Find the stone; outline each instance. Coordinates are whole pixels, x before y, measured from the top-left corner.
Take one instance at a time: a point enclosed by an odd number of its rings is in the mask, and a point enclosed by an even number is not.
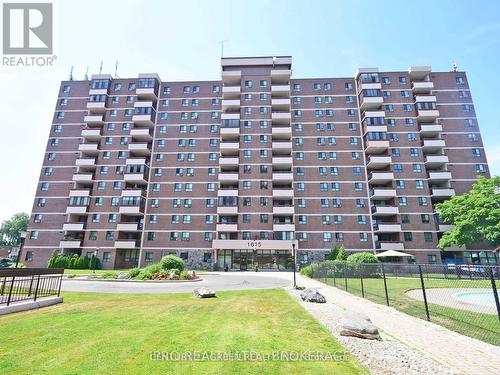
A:
[[[123,272],[119,273],[116,277],[116,279],[129,279],[129,277],[127,273],[124,273]]]
[[[193,290],[193,294],[195,297],[202,298],[211,298],[216,297],[216,295],[215,291],[209,288],[205,287],[198,287]]]
[[[342,314],[341,324],[341,328],[340,335],[344,336],[348,336],[374,340],[375,339],[380,339],[380,336],[377,327],[375,327],[368,316],[362,313],[351,310],[347,310]]]
[[[314,288],[309,288],[304,290],[304,291],[300,293],[300,297],[301,297],[303,301],[309,302],[320,303],[326,303],[326,301],[325,297]]]
[[[197,277],[196,276],[196,275],[195,271],[191,270],[187,272],[188,276],[188,277],[193,278]]]

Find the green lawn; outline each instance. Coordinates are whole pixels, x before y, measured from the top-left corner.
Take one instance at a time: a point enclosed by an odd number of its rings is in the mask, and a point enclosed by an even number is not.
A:
[[[342,361],[186,361],[182,362],[150,360],[150,352],[187,351],[241,352],[254,350],[263,353],[282,351],[343,353],[344,349],[325,328],[282,289],[249,291],[219,292],[218,298],[200,300],[185,294],[158,295],[148,294],[138,295],[83,293],[63,293],[65,303],[52,307],[0,317],[0,374],[145,374],[150,373],[205,374],[367,374],[366,370],[351,357]]]
[[[78,275],[76,276],[85,275],[90,275],[94,274],[93,270],[83,269],[65,269],[64,272],[65,275]],[[113,275],[117,274],[121,272],[128,272],[128,270],[95,270],[95,274],[98,275],[102,275],[106,274]]]
[[[497,315],[484,314],[444,307],[434,304],[429,304],[430,317],[432,322],[442,325],[448,329],[500,346],[500,324]],[[423,302],[408,297],[405,292],[412,289],[421,289],[420,278],[401,278],[387,277],[387,286],[390,305],[403,312],[426,320],[425,308]],[[425,281],[425,288],[491,288],[490,280],[451,280],[430,278]],[[365,298],[381,304],[386,304],[386,300],[383,281],[381,278],[363,279]],[[360,296],[362,295],[360,279],[354,278],[347,278],[347,292]],[[345,278],[336,278],[335,283],[338,288],[345,290]],[[319,280],[333,285],[333,278]]]

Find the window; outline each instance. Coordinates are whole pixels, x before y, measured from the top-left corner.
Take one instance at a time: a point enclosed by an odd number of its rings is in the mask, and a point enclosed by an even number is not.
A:
[[[432,255],[432,254],[427,256],[428,258],[428,263],[431,264],[435,264],[437,263],[437,259],[436,255]]]
[[[430,215],[428,214],[421,214],[421,222],[425,224],[431,223],[430,222]]]
[[[461,85],[465,84],[465,82],[464,77],[460,76],[456,76],[458,77],[455,77],[456,84]]]
[[[368,240],[368,233],[362,232],[359,235],[360,241],[363,242],[367,242]]]
[[[404,241],[407,242],[411,242],[413,240],[413,236],[412,232],[405,232],[403,233],[404,237]]]
[[[42,215],[40,214],[35,214],[33,218],[33,222],[36,223],[41,223],[42,219]]]
[[[407,82],[407,81],[406,77],[400,76],[399,79],[399,83],[402,84],[406,84]]]
[[[37,231],[31,231],[30,235],[30,239],[33,240],[37,240],[38,238],[39,232]]]
[[[331,242],[332,240],[332,233],[330,232],[324,232],[323,235],[323,241],[326,242]]]

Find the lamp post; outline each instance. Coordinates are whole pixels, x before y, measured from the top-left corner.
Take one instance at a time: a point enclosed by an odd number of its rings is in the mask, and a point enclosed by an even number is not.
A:
[[[18,268],[18,265],[20,258],[23,246],[24,246],[25,239],[27,235],[27,232],[25,231],[21,231],[20,234],[20,243],[17,255],[16,261],[15,268]]]
[[[93,264],[93,273],[95,274],[96,267],[97,261],[97,257],[99,252],[99,248],[96,248],[95,252],[94,250],[94,256],[95,258]]]
[[[292,242],[292,248],[293,266],[293,287],[296,288],[296,250],[296,246],[294,242]]]

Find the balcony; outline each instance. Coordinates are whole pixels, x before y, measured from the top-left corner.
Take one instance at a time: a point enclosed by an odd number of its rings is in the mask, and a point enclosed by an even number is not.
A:
[[[445,147],[445,141],[440,139],[431,140],[427,139],[423,140],[423,144],[422,148],[424,153],[434,153],[441,152],[443,147]]]
[[[218,189],[217,196],[220,197],[238,197],[238,188],[233,188],[235,189]]]
[[[63,226],[63,231],[83,231],[84,229],[85,223],[64,223]]]
[[[404,250],[404,244],[400,242],[379,242],[376,244],[376,248],[379,250],[385,251],[389,250],[402,251]]]
[[[228,99],[230,100],[225,99],[221,101],[221,108],[223,112],[229,110],[229,111],[234,110],[239,110],[241,104],[239,99]]]
[[[238,207],[236,206],[218,206],[217,209],[217,214],[222,215],[237,215],[238,213]]]
[[[99,150],[98,148],[99,144],[97,143],[81,143],[80,145],[79,143],[78,150],[81,152],[90,155],[97,155],[99,154]]]
[[[381,90],[382,88],[382,84],[379,82],[370,82],[372,83],[361,82],[359,85],[359,91],[368,90]]]
[[[88,209],[87,206],[68,206],[66,209],[66,214],[86,214]]]
[[[292,149],[292,142],[274,142],[273,140],[272,145],[272,149],[273,153],[291,153]]]
[[[368,154],[378,154],[386,152],[389,147],[389,141],[387,140],[368,140],[366,141],[366,145],[365,152]]]
[[[391,172],[371,172],[369,176],[369,180],[368,180],[370,184],[385,184],[390,182],[395,179],[394,178],[394,174]]]
[[[275,111],[289,111],[290,109],[291,100],[288,98],[279,98],[277,99],[272,99],[271,101],[272,109]]]
[[[121,192],[121,197],[138,197],[145,196],[145,192],[141,189],[123,189]]]
[[[448,232],[452,230],[453,230],[453,225],[449,224],[439,224],[438,227],[439,232]]]
[[[439,135],[442,131],[442,126],[438,124],[430,124],[428,125],[421,125],[420,128],[420,133],[421,137],[425,138],[429,137],[433,138],[439,136]]]
[[[273,224],[273,231],[276,232],[291,232],[295,231],[295,224],[291,223],[275,223],[277,224]]]
[[[219,158],[219,166],[224,167],[238,167],[239,165],[239,158],[237,157],[223,157]]]
[[[150,154],[151,152],[148,143],[131,143],[129,144],[128,145],[128,151],[133,155],[140,155],[145,156]]]
[[[376,156],[370,155],[368,158],[367,168],[370,169],[374,170],[379,169],[383,169],[387,167],[391,164],[392,158],[391,160],[391,156]]]
[[[237,142],[221,142],[220,145],[220,151],[222,155],[234,155],[239,153],[239,143]]]
[[[362,97],[360,107],[361,111],[374,110],[378,109],[382,106],[383,102],[383,97]]]
[[[224,85],[239,85],[241,82],[241,71],[222,71],[221,76]]]
[[[290,124],[291,120],[291,113],[286,111],[281,112],[273,111],[272,114],[272,121],[273,125],[276,124],[280,125]]]
[[[131,232],[138,231],[142,230],[139,227],[139,223],[118,223],[116,229],[119,231],[126,231]]]
[[[102,115],[88,115],[84,116],[84,122],[90,125],[100,125],[104,124],[104,116]]]
[[[222,95],[223,99],[240,99],[241,89],[239,85],[237,86],[223,86],[222,91]]]
[[[137,184],[143,184],[147,183],[147,179],[148,177],[145,172],[141,173],[128,173],[124,174],[124,180],[126,183]]]
[[[431,72],[432,70],[430,66],[412,66],[414,67],[410,67],[408,73],[409,71],[410,78],[413,80],[422,80],[426,78]]]
[[[292,189],[273,189],[273,198],[278,199],[289,199],[293,198],[294,194],[294,190]]]
[[[449,161],[448,156],[444,155],[429,155],[425,157],[425,164],[427,168],[432,168],[430,169],[442,167]]]
[[[273,206],[273,215],[293,215],[294,213],[294,207],[292,206]]]
[[[238,138],[240,134],[240,129],[238,128],[220,128],[220,134],[222,139],[224,140],[229,139],[233,139],[233,140]]]
[[[439,116],[439,111],[436,109],[432,109],[426,110],[422,109],[418,109],[417,112],[417,121],[420,122],[432,122],[436,120]]]
[[[290,140],[292,135],[292,130],[290,126],[285,126],[287,127],[273,127],[272,130],[272,136],[273,140]]]
[[[374,224],[374,231],[380,233],[397,233],[401,232],[401,225],[399,224],[392,224],[380,223],[378,224]]]
[[[431,199],[439,201],[439,200],[443,200],[451,198],[456,195],[455,194],[455,190],[452,188],[432,188],[431,191]]]
[[[131,215],[140,215],[144,213],[144,209],[143,206],[139,205],[135,205],[137,206],[120,206],[119,208],[119,212],[120,214]]]
[[[152,136],[151,132],[149,129],[141,128],[134,128],[136,129],[131,129],[130,134],[130,135],[134,141],[147,141],[145,142],[151,141],[153,137]]]
[[[218,176],[218,181],[222,183],[237,183],[239,180],[239,174],[237,173],[219,173]]]
[[[285,97],[289,97],[290,93],[290,85],[273,85],[272,84],[271,89],[272,98]]]
[[[114,243],[114,247],[118,249],[134,249],[140,247],[140,241],[132,239],[133,240],[116,240]]]
[[[434,85],[433,82],[429,81],[425,81],[427,82],[413,82],[412,85],[413,92],[418,94],[429,93],[434,89]]]
[[[90,195],[90,190],[88,189],[73,189],[75,190],[70,190],[69,195],[71,197],[85,197]]]
[[[101,136],[101,130],[99,129],[84,129],[83,131],[82,129],[81,135],[85,140],[96,141],[100,140]]]
[[[274,84],[288,84],[291,76],[291,70],[287,69],[275,69],[271,70],[271,83]]]
[[[399,214],[399,207],[393,206],[376,206],[372,207],[372,214],[375,216],[390,216]]]
[[[77,160],[76,158],[75,164],[77,167],[94,168],[96,167],[96,159],[94,158],[78,158]]]
[[[281,172],[283,173],[277,172],[273,172],[272,176],[273,182],[292,182],[293,180],[293,173],[291,172]]]
[[[143,99],[156,100],[157,98],[157,94],[155,90],[155,87],[142,87],[144,88],[137,87],[136,90],[136,94],[138,98],[139,99]]]
[[[216,227],[216,231],[221,232],[237,232],[238,230],[238,224],[217,224]]]
[[[290,168],[291,168],[292,164],[292,157],[274,157],[272,158],[272,162],[273,168],[281,169]]]
[[[102,101],[104,102],[88,102],[86,106],[90,113],[104,113],[106,110],[106,102]]]
[[[81,246],[81,240],[76,240],[61,240],[59,244],[59,247],[62,249],[71,249],[80,248]]]
[[[428,174],[428,178],[430,183],[441,183],[449,181],[452,177],[451,172],[443,171],[438,171],[434,172],[429,172]]]
[[[154,113],[149,113],[151,114],[135,114],[132,116],[132,120],[135,124],[140,125],[151,127],[154,125]]]
[[[374,200],[387,200],[395,198],[397,194],[395,189],[391,189],[375,188],[370,191],[370,198]]]
[[[240,119],[240,113],[238,112],[233,112],[229,113],[222,113],[221,115],[221,119],[224,123],[225,120],[239,121]]]
[[[93,178],[93,174],[89,173],[79,173],[73,175],[72,181],[79,183],[90,183],[91,185]]]

